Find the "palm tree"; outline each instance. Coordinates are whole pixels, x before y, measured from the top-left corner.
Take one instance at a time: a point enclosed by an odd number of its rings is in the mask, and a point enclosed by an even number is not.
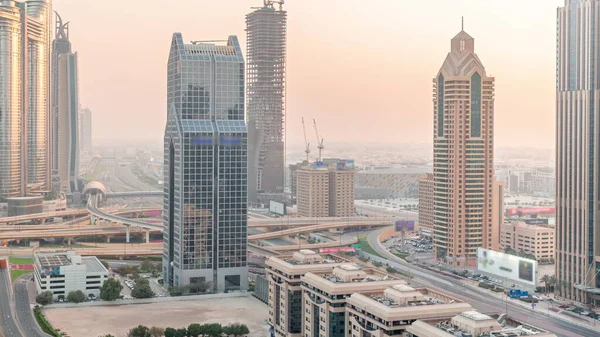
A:
[[[553,293],[555,294],[556,293],[557,279],[555,275],[551,275],[553,276],[550,276],[549,281],[550,285],[553,289]]]
[[[548,287],[550,280],[550,276],[548,275],[544,275],[541,279],[542,282],[544,282],[545,288],[545,293],[547,296],[548,292]]]
[[[558,281],[558,285],[560,290],[560,295],[561,297],[565,297],[565,293],[567,293],[567,290],[570,289],[570,282],[566,280],[563,279],[563,280]],[[563,290],[564,288],[564,292]]]

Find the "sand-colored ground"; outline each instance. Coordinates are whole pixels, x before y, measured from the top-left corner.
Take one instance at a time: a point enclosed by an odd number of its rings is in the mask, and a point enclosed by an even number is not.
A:
[[[92,306],[68,308],[48,308],[44,310],[47,317],[53,326],[73,337],[95,337],[110,333],[118,337],[125,337],[130,328],[138,325],[181,328],[193,323],[219,323],[223,325],[234,323],[246,324],[249,328],[250,332],[249,336],[268,336],[268,327],[264,322],[268,317],[268,306],[253,297],[238,297],[234,298],[197,300],[189,301],[173,301],[156,303],[142,304]]]

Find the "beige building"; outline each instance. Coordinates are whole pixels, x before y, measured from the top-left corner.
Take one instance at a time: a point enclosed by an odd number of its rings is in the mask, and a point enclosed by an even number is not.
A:
[[[413,288],[407,285],[395,285],[380,291],[355,293],[347,301],[345,309],[347,314],[348,330],[346,336],[357,337],[369,336],[374,337],[401,336],[412,323],[419,319],[428,319],[443,316],[449,317],[473,309],[469,304],[443,294],[424,288]]]
[[[463,30],[451,40],[451,50],[434,80],[434,210],[434,246],[436,259],[457,266],[476,266],[477,248],[492,248],[498,245],[499,224],[493,208],[502,206],[495,200],[494,187],[493,135],[494,103],[494,77],[488,77],[485,68],[475,52],[473,38]]]
[[[363,188],[369,188],[383,190],[387,190],[389,195],[396,198],[415,198],[418,194],[418,186],[420,177],[424,175],[432,172],[432,168],[425,166],[423,167],[418,166],[414,167],[377,168],[365,170],[361,170],[357,172],[357,177],[356,186]]]
[[[523,336],[548,337],[556,337],[556,335],[541,328],[535,327],[512,318],[505,315],[499,316],[490,316],[474,311],[465,311],[453,317],[440,315],[434,319],[428,319],[418,320],[406,329],[407,333],[405,336],[410,337],[444,337],[467,336],[480,336],[484,335],[488,337]]]
[[[555,259],[555,228],[547,225],[531,225],[521,222],[512,222],[501,225],[500,240],[501,251],[508,247],[518,251],[523,251],[534,255],[537,260],[544,260]]]
[[[266,261],[266,268],[268,284],[268,290],[269,322],[274,328],[276,336],[302,337],[302,300],[301,277],[310,272],[330,272],[337,266],[349,262],[333,256],[322,256],[310,250],[302,250],[291,255],[271,257]]]
[[[418,207],[418,224],[420,229],[423,229],[429,232],[433,232],[434,216],[434,179],[432,173],[427,173],[419,178],[418,189],[419,200]]]
[[[296,170],[296,181],[298,215],[305,217],[347,217],[355,215],[354,198],[355,200],[354,183],[356,174],[354,169],[353,160],[351,165],[346,161],[339,160],[337,163],[316,163],[305,166]]]
[[[364,292],[378,292],[395,285],[405,285],[407,282],[373,269],[363,269],[351,262],[334,267],[330,272],[315,272],[307,273],[302,279],[303,298],[302,296],[303,332],[303,337],[347,337],[346,311],[347,299],[355,293]]]

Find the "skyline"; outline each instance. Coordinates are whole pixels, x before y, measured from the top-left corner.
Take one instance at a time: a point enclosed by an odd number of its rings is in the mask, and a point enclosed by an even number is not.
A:
[[[429,4],[402,4],[389,0],[380,1],[375,8],[366,2],[308,0],[287,2],[283,8],[288,12],[288,51],[287,140],[290,147],[303,142],[300,117],[316,118],[326,143],[333,142],[431,143],[431,75],[439,69],[438,60],[446,56],[448,40],[460,27],[461,16],[465,16],[465,28],[478,42],[478,53],[485,60],[488,72],[496,78],[497,146],[522,145],[548,149],[554,146],[554,128],[556,8],[564,4],[563,0],[537,0],[522,4],[513,0],[484,5],[473,0],[455,1],[434,0]],[[55,0],[55,9],[65,17],[74,18],[72,40],[79,47],[80,63],[81,103],[94,111],[94,140],[98,142],[109,140],[133,140],[159,142],[166,122],[165,79],[164,69],[168,56],[160,47],[168,42],[174,30],[204,38],[237,34],[245,51],[244,16],[254,7],[262,6],[262,0],[248,0],[200,4],[187,0],[166,7],[140,7],[141,1],[137,0],[123,4],[118,13],[101,3],[83,3],[73,0]],[[204,8],[220,15],[198,18]],[[397,92],[412,92],[411,99],[397,98]],[[508,61],[516,52],[520,55],[518,64]],[[111,17],[111,26],[102,24],[107,16]],[[352,118],[344,118],[344,128],[338,128],[341,116]],[[356,40],[367,48],[355,49]],[[370,118],[366,128],[362,115]],[[114,125],[116,115],[123,122]],[[533,35],[536,39],[535,47],[530,44]],[[160,17],[161,25],[152,24]],[[144,16],[136,15],[141,8]],[[112,48],[98,48],[105,44]]]

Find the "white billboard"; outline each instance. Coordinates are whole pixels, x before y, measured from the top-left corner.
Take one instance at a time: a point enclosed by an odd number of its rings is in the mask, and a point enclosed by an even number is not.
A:
[[[271,200],[269,202],[269,211],[272,213],[277,214],[283,216],[286,214],[286,208],[284,204],[282,203]]]
[[[478,258],[477,263],[477,270],[515,281],[531,285],[535,287],[536,283],[537,262],[534,260],[527,259],[516,256],[482,248],[477,248],[477,254]]]

